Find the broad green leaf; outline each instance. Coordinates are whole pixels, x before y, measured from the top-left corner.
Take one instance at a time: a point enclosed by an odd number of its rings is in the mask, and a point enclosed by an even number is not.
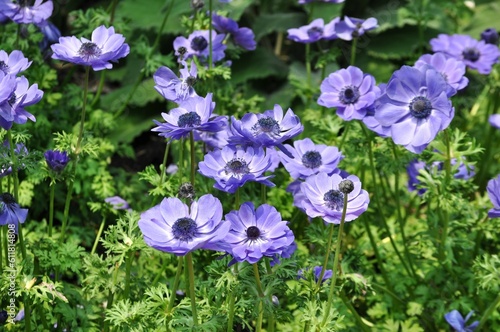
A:
[[[256,40],[260,39],[264,36],[270,33],[275,32],[284,32],[291,28],[297,28],[301,26],[306,24],[306,15],[303,13],[282,13],[278,14],[264,14],[257,17],[253,25],[253,31],[254,31]]]
[[[253,79],[265,78],[270,76],[281,77],[286,77],[288,74],[288,67],[271,52],[270,50],[262,48],[258,48],[254,51],[243,54],[239,60],[234,62],[232,67],[233,75],[231,80],[233,84],[241,83]]]

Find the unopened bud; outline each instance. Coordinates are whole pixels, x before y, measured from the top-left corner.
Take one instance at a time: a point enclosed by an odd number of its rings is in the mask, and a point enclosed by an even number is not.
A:
[[[354,189],[354,185],[352,181],[347,179],[343,180],[342,180],[339,185],[339,191],[345,194],[347,194],[351,193]]]

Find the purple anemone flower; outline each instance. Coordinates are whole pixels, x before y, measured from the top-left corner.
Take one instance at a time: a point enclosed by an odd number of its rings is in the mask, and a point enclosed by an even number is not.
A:
[[[449,56],[464,62],[466,66],[476,70],[481,74],[490,74],[493,64],[497,63],[500,56],[500,51],[496,45],[488,44],[483,41],[479,41],[467,35],[449,35],[441,34],[436,38],[431,39],[430,43],[434,52],[443,52]]]
[[[208,61],[209,55],[209,44],[210,34],[208,30],[198,30],[190,34],[188,38],[181,36],[177,37],[174,41],[173,44],[176,56],[180,57],[180,60],[185,60],[197,55],[201,60]],[[226,34],[217,34],[216,31],[212,31],[212,58],[214,63],[225,58],[225,52],[226,46],[223,42]]]
[[[8,54],[4,51],[0,49],[0,70],[6,75],[16,75],[25,70],[31,65],[32,61],[28,61],[28,59],[24,57],[23,53],[19,50],[15,50]]]
[[[269,179],[273,176],[263,176],[264,172],[271,166],[270,156],[266,154],[262,147],[245,147],[247,148],[227,146],[220,150],[215,150],[205,155],[204,160],[199,163],[199,173],[216,181],[214,188],[230,193],[234,193],[240,187],[249,181],[259,182],[267,186],[275,186]]]
[[[488,216],[491,218],[500,218],[500,175],[499,175],[495,178],[490,180],[487,185],[487,189],[488,195],[494,207],[488,211]]]
[[[246,145],[258,145],[266,147],[270,147],[274,146],[281,147],[283,142],[296,136],[302,132],[304,128],[300,121],[299,117],[289,108],[284,116],[282,106],[276,104],[273,110],[268,110],[261,114],[246,113],[241,120],[236,120],[233,116],[231,119],[231,135],[229,138],[230,143]]]
[[[298,248],[297,244],[294,240],[288,247],[284,248],[281,254],[275,254],[270,262],[271,267],[273,267],[281,263],[281,259],[286,259],[290,258],[297,249]]]
[[[489,120],[490,125],[498,129],[500,129],[500,114],[492,114],[494,115],[490,115]]]
[[[224,240],[230,249],[228,252],[234,257],[229,265],[239,262],[246,261],[251,264],[258,262],[263,256],[270,257],[281,254],[294,242],[294,235],[287,225],[287,221],[283,221],[279,212],[272,205],[264,204],[255,209],[254,205],[250,201],[242,204],[238,211],[232,211],[225,216],[226,222],[230,223],[231,227],[229,232]]]
[[[175,139],[179,139],[187,136],[190,132],[195,130],[200,131],[216,132],[222,130],[226,123],[221,116],[212,117],[212,114],[215,104],[212,100],[212,95],[210,92],[205,98],[197,96],[187,99],[180,104],[179,107],[173,109],[168,113],[162,113],[162,117],[167,122],[161,123],[155,120],[153,121],[159,126],[152,129],[153,132],[159,132],[159,135],[168,138]]]
[[[44,156],[47,164],[54,172],[58,173],[62,171],[66,166],[70,160],[68,156],[66,151],[49,150],[44,153]]]
[[[37,24],[43,21],[48,19],[52,14],[53,8],[53,4],[51,0],[44,2],[41,0],[35,0],[34,5],[29,5],[33,1],[20,1],[0,0],[0,12],[9,18],[13,21],[19,24],[28,24],[32,23]]]
[[[6,130],[8,130],[12,127],[13,123],[21,124],[25,124],[28,119],[34,122],[36,121],[35,117],[30,113],[25,110],[25,107],[33,105],[39,102],[43,96],[43,91],[39,90],[37,83],[30,86],[28,80],[23,76],[15,78],[15,89],[9,96],[7,100],[1,101],[0,97],[0,126]]]
[[[302,203],[302,207],[310,218],[321,217],[324,221],[329,223],[340,224],[344,202],[344,194],[339,186],[344,181],[348,180],[352,181],[354,188],[348,195],[347,202],[347,208],[345,220],[347,222],[354,220],[367,210],[370,199],[367,191],[361,189],[361,183],[356,176],[351,175],[344,179],[340,174],[334,174],[329,176],[325,173],[318,173],[307,178],[301,185],[301,189],[306,198]]]
[[[61,36],[61,32],[60,31],[54,24],[47,20],[45,20],[41,22],[37,24],[36,24],[44,36],[44,38],[40,44],[40,49],[45,50],[49,46],[57,42]]]
[[[376,18],[369,18],[365,20],[363,19],[356,18],[345,16],[343,20],[337,23],[335,27],[337,38],[348,41],[361,36],[365,34],[366,31],[372,30],[378,27],[378,23]]]
[[[481,34],[481,40],[488,44],[498,45],[499,41],[499,35],[496,29],[494,28],[487,28],[489,29],[485,29]]]
[[[338,164],[343,158],[343,156],[337,147],[328,146],[321,144],[315,145],[311,139],[307,138],[302,140],[298,140],[293,143],[293,147],[289,145],[283,145],[293,157],[293,159],[282,152],[278,152],[284,166],[293,179],[306,178],[319,172],[323,172],[329,175],[337,171]]]
[[[392,138],[396,144],[402,145],[413,153],[421,153],[430,142],[434,139],[438,132],[447,128],[454,116],[454,109],[446,93],[448,86],[442,75],[431,67],[424,67],[420,69],[404,66],[394,73],[387,85],[385,93],[379,99],[379,105],[375,111],[375,119],[383,126],[390,126]]]
[[[0,195],[0,225],[6,225],[11,224],[15,225],[15,233],[18,233],[18,223],[24,223],[27,217],[28,209],[22,209],[10,193],[4,193]]]
[[[190,207],[185,204],[178,198],[164,198],[160,204],[142,213],[139,222],[139,227],[143,234],[146,244],[158,250],[166,252],[172,253],[178,256],[183,256],[192,251],[198,249],[218,250],[218,242],[226,238],[229,230],[230,224],[226,222],[222,222],[222,205],[218,199],[211,195],[207,194],[199,198],[199,201],[193,201]]]
[[[52,58],[67,61],[78,65],[91,66],[93,70],[97,71],[107,69],[111,69],[113,66],[111,62],[115,62],[119,59],[128,55],[130,50],[129,45],[125,43],[125,39],[123,35],[115,33],[114,27],[107,28],[103,25],[93,30],[91,40],[82,37],[79,39],[74,36],[68,37],[63,37],[59,38],[59,43],[51,45],[53,53]]]
[[[195,63],[191,62],[190,69],[185,61],[181,61],[184,68],[180,69],[181,78],[178,78],[172,70],[163,66],[158,69],[153,76],[154,80],[156,84],[154,88],[166,99],[174,102],[179,103],[189,98],[197,95],[193,87],[197,79],[197,68]]]
[[[449,87],[447,93],[448,97],[455,95],[457,91],[466,87],[469,81],[467,77],[465,77],[466,67],[464,63],[454,58],[448,57],[443,53],[439,52],[432,55],[428,54],[425,54],[420,57],[415,64],[415,67],[419,69],[425,66],[431,66],[442,75]]]
[[[2,153],[2,157],[9,160],[7,164],[0,165],[0,179],[12,173],[12,166],[10,160],[11,160],[10,155],[10,147],[9,143],[6,139],[3,144],[3,151],[7,152]],[[25,166],[22,161],[29,153],[27,147],[22,143],[17,143],[14,149],[14,153],[15,153],[19,162],[17,167],[22,170]]]
[[[110,197],[106,197],[104,201],[109,204],[112,205],[113,209],[120,210],[125,210],[130,211],[132,210],[128,202],[119,196],[114,196]]]
[[[364,74],[358,67],[350,66],[346,69],[341,69],[331,74],[323,80],[320,88],[321,94],[318,100],[319,105],[327,107],[337,107],[337,115],[347,121],[355,119],[361,120],[365,117],[368,110],[374,103],[379,93],[379,88],[375,85],[375,81],[374,77],[368,74]]]
[[[322,39],[327,40],[336,38],[335,29],[335,24],[339,20],[335,19],[326,25],[321,17],[317,19],[313,20],[310,24],[297,28],[288,29],[288,38],[296,42],[303,43],[312,43]]]
[[[320,277],[323,267],[321,266],[314,266],[313,269],[312,273],[314,277],[314,281],[317,283]],[[327,269],[323,275],[321,283],[322,283],[327,280],[332,278],[333,274],[333,271]],[[304,276],[304,269],[303,271],[302,269],[298,271],[298,279],[306,279]],[[305,271],[307,271],[311,268],[306,268]]]
[[[380,105],[380,101],[379,97],[384,94],[387,86],[384,82],[378,85],[379,90],[375,101],[373,105],[367,109],[365,117],[362,119],[363,123],[367,126],[367,128],[371,130],[381,137],[390,137],[391,130],[391,126],[382,126],[379,121],[375,117],[375,112]]]
[[[217,149],[221,149],[228,145],[228,139],[230,134],[229,129],[228,118],[224,116],[219,118],[223,125],[220,131],[214,132],[202,132],[194,131],[194,137],[195,141],[202,141],[206,146],[210,150]],[[212,118],[216,116],[215,114],[212,114]]]
[[[248,28],[240,28],[237,22],[227,17],[221,16],[214,13],[212,16],[212,22],[214,27],[218,32],[223,33],[227,33],[233,36],[233,39],[236,45],[238,45],[247,50],[254,50],[256,47],[255,36],[252,30]]]
[[[451,327],[457,332],[473,332],[478,326],[480,321],[476,321],[471,324],[467,326],[466,325],[467,321],[469,320],[473,313],[473,311],[469,312],[469,314],[464,319],[461,314],[456,310],[454,310],[444,315],[445,320],[446,320]]]

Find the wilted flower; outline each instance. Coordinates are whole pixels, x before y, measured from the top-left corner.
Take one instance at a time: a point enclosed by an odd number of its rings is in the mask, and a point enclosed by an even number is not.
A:
[[[68,156],[66,151],[49,150],[44,153],[44,156],[48,166],[54,171],[56,172],[60,172],[65,168],[68,163],[70,159]]]
[[[500,51],[496,45],[488,44],[483,41],[479,41],[467,35],[449,35],[441,34],[436,38],[431,39],[430,43],[434,52],[443,52],[449,56],[464,62],[466,66],[476,70],[481,74],[490,74],[493,64],[497,63],[500,56]]]
[[[13,21],[19,24],[27,24],[32,23],[36,24],[48,19],[52,14],[53,8],[53,4],[51,0],[49,0],[43,3],[43,0],[35,0],[33,6],[29,5],[33,1],[18,1],[0,0],[0,12],[9,18]]]
[[[232,193],[249,181],[253,181],[261,183],[268,186],[275,186],[269,179],[273,176],[264,176],[264,172],[271,166],[270,156],[266,154],[262,147],[241,147],[227,146],[222,149],[212,151],[205,155],[204,160],[199,163],[199,173],[216,181],[214,188],[227,192]]]
[[[487,185],[487,189],[488,195],[494,207],[488,211],[488,216],[491,218],[499,218],[500,216],[500,176],[499,174],[496,178],[489,180],[488,184]]]
[[[468,326],[465,325],[474,312],[472,311],[465,317],[465,321],[462,315],[456,310],[454,310],[444,315],[445,320],[447,321],[449,325],[454,328],[456,332],[472,332],[478,327],[479,323],[479,321],[474,322]]]
[[[469,81],[467,77],[465,77],[466,68],[464,63],[454,58],[447,57],[444,53],[439,52],[432,55],[428,54],[425,54],[420,57],[415,64],[415,67],[419,69],[429,65],[441,74],[448,85],[447,95],[450,97],[454,95],[457,91],[466,87]]]
[[[298,118],[291,109],[288,109],[285,115],[283,115],[283,110],[280,105],[276,104],[273,110],[268,110],[261,114],[257,114],[249,113],[245,114],[241,120],[236,120],[233,116],[231,119],[231,130],[232,136],[229,137],[229,142],[234,144],[251,145],[260,145],[266,147],[276,146],[281,147],[283,142],[300,134],[303,130],[303,126]]]
[[[63,37],[59,38],[59,43],[51,45],[53,52],[52,58],[67,61],[76,64],[87,66],[92,66],[93,70],[97,71],[105,69],[110,69],[114,66],[110,62],[115,62],[119,59],[124,57],[129,54],[130,49],[128,44],[124,43],[125,39],[123,35],[115,33],[114,27],[107,28],[103,25],[97,28],[93,31],[91,41],[83,37],[79,39],[74,36],[68,37]]]
[[[368,74],[364,74],[358,67],[350,66],[346,69],[341,69],[331,74],[323,80],[320,88],[321,94],[318,100],[318,104],[327,107],[337,107],[337,115],[347,121],[355,119],[363,119],[366,115],[367,111],[371,108],[379,94],[379,88],[375,85],[375,81],[374,77]]]
[[[129,205],[129,203],[119,196],[113,196],[111,197],[105,198],[105,202],[111,205],[112,205],[113,209],[120,210],[126,210],[131,211],[131,209]]]
[[[185,61],[181,61],[184,68],[180,69],[181,78],[178,78],[176,74],[170,69],[163,66],[158,69],[153,76],[153,78],[156,84],[154,87],[165,99],[178,103],[183,101],[190,97],[197,96],[197,95],[193,87],[197,79],[197,68],[195,63],[191,61],[190,69],[188,69],[188,65]]]
[[[182,256],[196,249],[202,249],[217,250],[221,247],[216,243],[224,239],[228,234],[230,224],[227,222],[222,222],[222,206],[219,200],[210,194],[202,196],[198,201],[193,201],[190,208],[178,198],[164,198],[160,204],[142,213],[139,222],[139,226],[143,234],[146,244],[158,250],[175,254],[175,255]]]
[[[200,30],[192,32],[188,38],[180,36],[174,40],[173,44],[176,56],[180,57],[181,60],[185,60],[195,56],[203,60],[208,60],[209,56],[209,44],[210,34],[208,30]],[[212,59],[214,63],[224,58],[226,46],[223,42],[226,34],[217,34],[216,31],[212,31]]]
[[[288,29],[288,38],[296,42],[303,43],[312,43],[322,39],[328,40],[333,39],[337,37],[335,33],[335,24],[339,21],[336,18],[326,25],[325,26],[324,21],[321,17],[317,19],[313,20],[310,24],[297,28]]]
[[[339,186],[344,179],[340,174],[334,174],[329,176],[325,173],[318,173],[307,178],[301,185],[301,189],[306,198],[302,203],[302,207],[310,218],[321,217],[324,221],[329,223],[340,224],[344,203],[344,193],[341,192]],[[366,191],[361,189],[361,183],[356,176],[350,175],[345,179],[353,181],[354,186],[354,190],[347,195],[347,207],[345,221],[348,222],[354,220],[367,210],[370,199]]]
[[[344,158],[337,147],[328,146],[321,144],[315,145],[311,139],[306,138],[302,140],[298,140],[293,143],[293,147],[289,145],[284,145],[284,146],[294,158],[292,158],[280,151],[279,154],[283,164],[286,169],[294,179],[302,178],[306,178],[319,172],[324,172],[329,175],[334,173],[337,169],[338,163]]]
[[[481,40],[488,44],[498,45],[499,41],[499,35],[496,29],[494,28],[488,28],[481,33]]]
[[[230,264],[238,262],[246,261],[251,264],[258,262],[263,256],[272,257],[277,254],[282,254],[284,250],[290,246],[294,240],[294,235],[287,225],[287,221],[283,221],[279,212],[272,205],[264,204],[255,209],[253,203],[247,202],[241,205],[239,211],[232,211],[225,216],[226,220],[231,226],[230,230],[224,240],[228,245],[228,252],[234,257]]]
[[[421,153],[430,142],[434,139],[438,132],[447,128],[454,116],[454,109],[446,93],[448,86],[441,74],[429,67],[420,69],[404,66],[394,73],[387,85],[385,93],[379,99],[379,106],[375,111],[375,119],[383,126],[390,126],[392,138],[396,144],[402,145],[413,153]]]
[[[15,50],[8,54],[3,50],[0,50],[0,70],[6,75],[16,75],[21,72],[27,69],[31,65],[32,61],[28,61],[28,59],[24,57],[23,53],[19,50]]]
[[[193,130],[202,131],[214,132],[222,130],[226,123],[220,115],[212,119],[212,114],[215,104],[212,100],[212,95],[210,92],[205,98],[197,96],[189,98],[182,102],[178,107],[173,109],[168,113],[162,113],[162,117],[167,122],[163,123],[155,120],[153,121],[159,126],[152,129],[153,132],[159,132],[159,135],[168,138],[175,139],[179,139],[186,136]]]
[[[28,209],[22,209],[10,193],[4,193],[0,195],[0,225],[6,225],[11,224],[15,225],[15,233],[18,233],[18,223],[24,223],[27,217]]]
[[[339,39],[347,40],[348,41],[361,36],[367,31],[373,30],[378,27],[378,23],[376,18],[369,18],[365,20],[363,19],[356,18],[345,16],[343,20],[337,23],[335,27],[336,34]]]

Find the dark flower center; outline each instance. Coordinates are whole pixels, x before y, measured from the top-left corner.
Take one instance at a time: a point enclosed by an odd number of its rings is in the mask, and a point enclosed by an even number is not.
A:
[[[307,30],[307,32],[308,36],[312,39],[317,39],[321,37],[323,33],[323,28],[319,27],[313,27]]]
[[[195,112],[188,112],[179,116],[178,122],[178,126],[183,128],[188,127],[192,127],[197,126],[201,124],[201,119],[199,115]]]
[[[232,173],[234,175],[244,175],[249,173],[250,171],[247,163],[245,160],[238,158],[234,158],[226,164],[224,170],[226,174]]]
[[[332,189],[325,193],[323,198],[325,202],[327,207],[333,210],[339,211],[343,208],[344,204],[343,202],[344,198],[344,194],[337,190]]]
[[[178,47],[180,48],[176,51],[182,56],[185,55],[187,53],[187,49],[184,47]]]
[[[471,47],[468,47],[463,50],[462,54],[465,60],[468,60],[474,62],[478,60],[480,56],[480,52],[475,48]]]
[[[9,96],[8,103],[11,107],[15,104],[16,100],[17,97],[16,97],[15,93],[13,93]]]
[[[302,162],[304,166],[311,169],[316,168],[322,165],[322,158],[320,153],[316,151],[307,151],[302,157]]]
[[[279,136],[280,132],[280,127],[277,121],[270,117],[264,117],[260,119],[259,119],[257,123],[252,127],[252,130],[257,134],[261,132],[269,134],[272,136]]]
[[[8,74],[9,70],[9,66],[3,61],[0,61],[0,71],[2,71],[6,74]]]
[[[339,96],[340,101],[344,104],[352,104],[356,102],[359,99],[360,95],[358,87],[352,86],[346,86],[340,91]]]
[[[260,232],[259,228],[255,226],[251,226],[246,230],[247,238],[252,241],[253,241],[257,240],[260,236],[261,233]]]
[[[197,81],[196,77],[190,76],[185,79],[185,83],[186,83],[188,87],[191,87],[195,85]]]
[[[15,199],[14,198],[11,194],[6,192],[6,193],[1,194],[0,199],[6,205],[8,205],[16,203]]]
[[[203,37],[202,36],[198,36],[192,39],[194,40],[191,41],[191,45],[190,45],[192,49],[198,52],[200,52],[206,49],[208,45],[208,44],[207,40]]]
[[[432,105],[430,101],[425,97],[423,96],[417,96],[411,101],[409,106],[411,115],[419,119],[421,119],[425,118],[429,116],[432,110]]]
[[[101,54],[102,52],[100,48],[94,43],[91,42],[87,42],[82,44],[78,52],[78,53],[84,60],[88,62],[89,61],[98,58]]]
[[[193,219],[185,217],[186,218],[181,218],[175,221],[172,227],[172,231],[175,239],[187,242],[191,241],[195,237],[197,233],[197,224]]]

